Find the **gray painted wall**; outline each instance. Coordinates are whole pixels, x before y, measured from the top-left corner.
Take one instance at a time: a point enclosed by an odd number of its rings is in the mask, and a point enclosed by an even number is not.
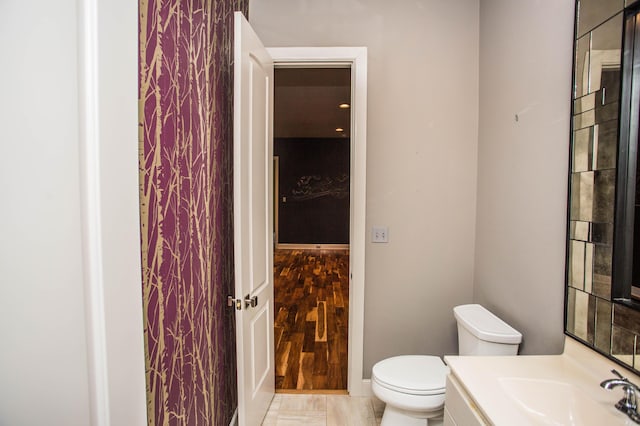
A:
[[[481,0],[480,7],[480,105],[478,156],[478,176],[474,290],[474,301],[483,304],[524,334],[521,354],[561,353],[563,345],[564,286],[568,160],[574,2],[570,0],[517,1],[507,0]]]
[[[369,50],[369,77],[367,185],[367,229],[374,225],[389,225],[390,244],[367,244],[366,274],[364,377],[369,377],[372,364],[385,357],[407,353],[449,354],[458,351],[452,306],[473,301],[482,303],[525,334],[521,354],[561,353],[563,336],[565,237],[573,16],[572,0],[511,1],[499,0],[384,2],[288,0],[251,0],[250,21],[267,46],[367,46]]]
[[[369,377],[372,364],[385,357],[407,353],[455,354],[457,347],[453,306],[472,301],[473,259],[475,213],[478,81],[478,0],[447,2],[432,0],[414,1],[352,0],[251,0],[249,21],[267,46],[368,46],[367,213],[367,230],[376,224],[389,226],[389,244],[367,244],[366,251],[364,357],[364,376]]]

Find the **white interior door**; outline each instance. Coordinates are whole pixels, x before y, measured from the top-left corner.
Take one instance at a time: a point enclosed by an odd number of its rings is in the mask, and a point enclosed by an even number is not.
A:
[[[238,360],[238,419],[240,425],[259,425],[267,411],[274,393],[273,308],[273,233],[272,208],[273,202],[272,169],[273,147],[272,135],[273,93],[273,62],[263,45],[242,14],[236,11],[234,19],[234,238],[237,348]]]

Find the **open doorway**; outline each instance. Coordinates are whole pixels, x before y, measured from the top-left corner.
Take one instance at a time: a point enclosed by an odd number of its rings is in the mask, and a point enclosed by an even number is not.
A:
[[[337,66],[322,65],[277,67],[274,74],[274,177],[275,187],[274,220],[275,238],[274,265],[274,328],[276,391],[298,392],[347,391],[348,372],[350,207],[351,165],[351,67],[345,64]]]

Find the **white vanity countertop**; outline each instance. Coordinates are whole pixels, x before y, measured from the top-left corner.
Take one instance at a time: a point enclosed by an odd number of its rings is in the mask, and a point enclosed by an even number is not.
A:
[[[600,382],[615,377],[610,371],[614,368],[640,386],[640,378],[592,350],[566,336],[564,353],[560,355],[530,356],[446,356],[445,360],[454,375],[473,399],[484,416],[496,425],[574,424],[579,425],[600,425],[604,424],[637,425],[613,406],[624,396],[621,388],[607,390],[600,387]]]

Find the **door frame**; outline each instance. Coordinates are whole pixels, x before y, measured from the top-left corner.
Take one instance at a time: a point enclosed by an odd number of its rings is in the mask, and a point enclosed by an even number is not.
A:
[[[88,364],[87,369],[91,425],[107,426],[111,424],[147,425],[147,413],[143,319],[141,300],[142,277],[140,235],[138,152],[138,4],[123,0],[79,0],[77,17],[78,33],[78,111],[79,165],[83,259],[84,301]]]
[[[351,396],[363,396],[367,394],[363,379],[363,345],[365,280],[366,206],[366,128],[367,106],[367,47],[274,47],[266,49],[273,59],[274,67],[282,66],[293,67],[297,66],[306,67],[321,65],[348,65],[351,69],[351,103],[350,174],[350,237],[349,274],[350,278],[349,295],[348,373],[347,390]]]
[[[279,213],[279,201],[278,197],[279,191],[279,171],[280,165],[279,156],[273,155],[273,181],[274,185],[273,192],[274,196],[273,197],[273,221],[274,249],[278,248],[279,231],[278,227]]]

